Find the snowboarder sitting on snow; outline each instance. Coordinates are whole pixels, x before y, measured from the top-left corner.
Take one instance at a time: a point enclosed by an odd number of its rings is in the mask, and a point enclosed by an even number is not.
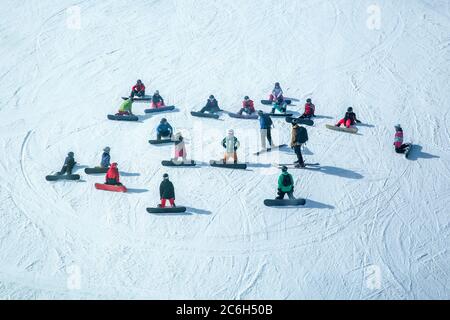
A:
[[[273,122],[271,118],[268,114],[264,114],[263,110],[259,110],[258,113],[259,116],[260,130],[261,143],[262,149],[266,149],[266,139],[267,139],[269,143],[269,148],[268,146],[267,151],[271,151],[272,143],[272,141],[271,130],[273,126]]]
[[[102,155],[100,167],[103,168],[109,168],[111,164],[110,163],[110,158],[111,160],[110,153],[110,147],[105,147],[103,151],[104,151]]]
[[[308,134],[306,128],[303,127],[298,125],[298,123],[296,119],[295,118],[292,122],[292,132],[291,143],[290,145],[297,155],[296,168],[301,168],[305,167],[304,161],[301,150],[303,144],[307,142],[308,140]]]
[[[254,107],[254,101],[247,96],[244,97],[243,106],[238,113],[240,116],[244,112],[250,115],[256,112],[255,108]]]
[[[283,98],[284,97],[279,97],[277,101],[273,103],[273,105],[271,113],[274,114],[275,112],[275,110],[277,110],[282,113],[286,113],[287,109],[287,105]]]
[[[69,152],[66,158],[63,166],[60,172],[58,172],[58,175],[63,175],[66,173],[69,175],[73,174],[72,173],[72,171],[76,163],[75,159],[74,158],[74,154],[73,152]]]
[[[125,101],[124,101],[120,107],[117,115],[133,115],[132,112],[132,105],[134,101],[134,99],[133,98],[129,98]]]
[[[343,124],[348,128],[350,128],[350,126],[354,125],[357,123],[362,123],[356,118],[356,114],[353,112],[353,108],[351,107],[349,107],[346,113],[344,118],[339,121],[336,125],[338,127],[339,127]]]
[[[144,97],[145,95],[145,89],[146,89],[144,84],[143,84],[141,80],[137,80],[136,86],[135,84],[132,88],[132,90],[130,96],[132,98],[136,97],[134,96],[140,97]]]
[[[152,97],[152,107],[153,109],[160,108],[165,106],[164,100],[160,95],[158,90],[157,89]]]
[[[172,183],[169,179],[169,176],[166,172],[163,176],[163,180],[160,185],[160,196],[161,202],[162,203],[157,206],[164,209],[166,205],[166,201],[169,200],[170,204],[172,207],[176,207],[175,202],[175,194],[174,187]]]
[[[396,126],[395,125],[396,134],[395,132],[394,144],[396,153],[402,154],[405,153],[407,148],[410,147],[410,144],[403,144],[403,130],[400,124]]]
[[[115,185],[119,186],[123,185],[120,182],[120,177],[118,169],[118,164],[116,163],[112,163],[112,164],[108,171],[106,175],[106,180],[105,184],[110,185]]]
[[[279,82],[276,82],[273,90],[269,98],[269,99],[271,102],[278,101],[279,98],[281,98],[284,102],[283,91],[281,87]]]
[[[218,105],[218,101],[215,99],[214,95],[211,95],[208,100],[205,106],[200,111],[200,113],[206,113],[204,112],[212,113],[216,113],[221,110],[220,109]]]
[[[170,138],[172,137],[173,129],[169,123],[168,122],[166,118],[162,118],[156,130],[157,132],[157,140],[161,140],[162,137]]]
[[[278,181],[278,196],[275,198],[278,200],[283,200],[286,194],[287,194],[290,200],[295,200],[295,197],[293,196],[294,188],[294,180],[291,174],[289,172],[288,174],[288,169],[285,165],[282,168],[282,174],[279,176]]]
[[[184,139],[181,133],[177,133],[175,136],[175,156],[173,160],[174,161],[178,161],[178,160],[180,157],[184,160],[182,161],[186,161],[187,156]]]
[[[305,106],[305,111],[303,115],[299,117],[302,119],[309,119],[313,117],[315,117],[315,105],[313,104],[311,99],[307,99]]]
[[[228,129],[228,134],[222,141],[222,145],[226,150],[223,161],[224,164],[226,164],[228,159],[232,156],[234,160],[234,164],[237,164],[238,159],[237,156],[237,150],[240,146],[240,142],[238,140],[234,135],[234,130],[230,129],[229,131]]]

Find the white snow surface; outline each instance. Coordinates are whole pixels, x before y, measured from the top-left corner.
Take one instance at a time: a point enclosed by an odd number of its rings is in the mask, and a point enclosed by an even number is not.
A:
[[[377,0],[381,16],[379,29],[369,28],[372,0],[229,0],[99,1],[1,0],[0,5],[0,119],[0,299],[450,299],[450,186],[450,85],[450,6],[448,1]],[[220,120],[192,118],[189,111],[201,108],[210,94],[216,95],[222,108],[237,112],[244,95],[251,95],[259,109],[269,110],[258,102],[267,97],[276,81],[280,81],[286,96],[298,99],[290,109],[301,113],[305,99],[311,96],[321,117],[309,131],[310,140],[305,151],[306,162],[320,162],[323,171],[293,170],[296,196],[308,199],[305,208],[266,208],[262,200],[275,197],[279,170],[271,167],[272,162],[291,163],[296,156],[289,150],[255,158],[259,137],[257,121],[232,119],[223,114]],[[148,104],[134,104],[134,112],[141,117],[137,124],[107,121],[106,114],[114,113],[137,79],[141,78],[151,93],[158,88],[169,104],[175,104],[179,110],[164,115],[177,130],[186,133],[188,154],[203,165],[197,168],[164,168],[159,163],[173,155],[171,147],[153,147],[147,142],[163,115],[143,115]],[[73,151],[80,166],[98,166],[103,147],[110,146],[113,160],[119,163],[123,181],[131,193],[119,194],[97,191],[93,183],[103,181],[103,176],[86,176],[80,167],[81,182],[46,182],[44,176],[59,170],[68,151]],[[228,128],[234,128],[243,145],[239,153],[240,161],[250,163],[247,171],[210,168],[207,161],[223,156],[220,143]],[[159,182],[167,171],[176,188],[177,204],[188,206],[188,215],[149,215],[145,209],[159,202]],[[341,117],[350,105],[365,124],[356,136],[327,130],[325,126]],[[405,130],[405,141],[413,141],[417,146],[409,161],[393,151],[394,125],[399,122]],[[291,125],[278,118],[274,134],[277,143],[289,143]],[[81,9],[81,29],[75,29],[71,23],[75,5]]]

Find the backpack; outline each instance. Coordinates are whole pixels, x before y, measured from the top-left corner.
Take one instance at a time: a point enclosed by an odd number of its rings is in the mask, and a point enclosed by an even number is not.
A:
[[[283,180],[282,182],[283,186],[288,187],[292,185],[293,184],[292,181],[291,176],[288,174],[283,176]]]
[[[298,128],[297,129],[297,134],[296,138],[297,142],[302,144],[307,142],[308,140],[308,135],[307,131],[304,127],[300,127]]]
[[[270,128],[273,124],[273,122],[270,116],[266,115],[265,114],[265,118],[264,121],[266,125],[267,128]]]

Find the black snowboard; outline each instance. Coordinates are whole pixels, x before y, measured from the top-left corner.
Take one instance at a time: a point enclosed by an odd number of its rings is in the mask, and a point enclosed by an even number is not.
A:
[[[272,146],[270,151],[264,150],[262,150],[258,152],[254,153],[254,155],[258,156],[265,153],[270,152],[274,150],[280,149],[288,146],[285,144],[281,144],[283,145],[276,146]]]
[[[298,124],[306,125],[310,126],[312,126],[314,125],[314,121],[310,119],[306,119],[290,117],[286,117],[286,122],[291,123],[292,123],[293,120],[296,119]]]
[[[167,106],[165,107],[158,108],[152,109],[145,109],[144,111],[146,114],[157,113],[169,111],[171,111],[175,109],[175,106]]]
[[[247,169],[247,164],[238,164],[224,164],[223,161],[219,161],[211,160],[210,163],[211,166],[214,167],[232,169],[238,169],[243,170]]]
[[[408,159],[409,156],[413,148],[414,147],[412,143],[410,143],[409,147],[407,147],[406,151],[405,149],[405,154],[404,154],[406,159]]]
[[[297,168],[296,165],[297,164],[275,164],[273,165],[279,168],[281,168],[284,166],[288,167],[289,169],[311,169],[320,170],[320,163],[305,163],[305,167],[303,168]]]
[[[171,144],[172,144],[175,142],[170,139],[162,139],[160,140],[149,140],[149,143],[153,145]]]
[[[280,118],[285,117],[291,117],[294,115],[291,113],[266,113],[271,117],[276,117]]]
[[[273,103],[272,101],[268,100],[261,100],[261,104],[266,105],[272,105]],[[291,105],[292,103],[292,101],[288,99],[285,99],[285,101],[287,105]]]
[[[174,160],[167,161],[165,160],[161,162],[163,166],[172,167],[191,167],[196,166],[196,162],[192,160],[190,161],[185,162],[181,161],[172,161]]]
[[[147,102],[152,100],[152,96],[147,96],[147,95],[143,97],[135,97],[133,98],[134,102],[138,102],[142,101],[143,102]],[[123,100],[127,100],[130,98],[128,97],[122,97]]]
[[[148,213],[154,213],[158,214],[167,213],[182,213],[186,212],[187,208],[185,207],[173,207],[175,208],[169,207],[165,207],[167,208],[148,208],[146,209]]]
[[[193,116],[197,117],[208,118],[219,119],[220,116],[218,114],[206,113],[196,112],[192,111],[191,114]]]
[[[133,115],[109,115],[106,117],[110,120],[117,121],[137,121],[140,119],[137,116]]]
[[[303,206],[306,204],[306,200],[305,199],[287,200],[278,200],[266,199],[265,201],[264,199],[264,204],[269,207],[276,207],[295,206]]]
[[[85,168],[85,173],[89,175],[92,174],[106,174],[109,169],[110,168],[106,168],[96,167],[94,168]]]
[[[73,175],[50,175],[46,176],[46,180],[49,181],[67,180],[72,180],[70,181],[76,180],[80,180],[80,175],[76,174],[71,174]]]

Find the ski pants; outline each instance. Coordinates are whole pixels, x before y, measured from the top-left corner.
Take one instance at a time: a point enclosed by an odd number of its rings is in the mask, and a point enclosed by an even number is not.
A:
[[[163,198],[161,200],[161,206],[159,207],[164,208],[166,207],[166,201],[169,200],[170,205],[173,207],[175,206],[175,202],[174,204],[175,199],[173,198],[167,199]]]
[[[167,132],[158,132],[157,135],[157,140],[161,140],[162,137],[167,137],[171,138],[171,136],[172,136],[170,131],[165,131]]]
[[[203,107],[200,111],[200,113],[206,113],[204,112],[212,113],[216,113],[220,110],[216,109],[211,109],[205,106],[206,107]]]
[[[145,90],[143,91],[132,91],[130,95],[133,99],[135,96],[140,97],[144,97],[145,95]]]
[[[406,148],[407,148],[411,145],[407,144],[402,144],[404,145],[400,146],[400,148],[395,148],[396,153],[402,154],[406,152]]]
[[[131,110],[129,111],[118,111],[117,115],[124,116],[122,115],[127,115],[127,116],[132,114]]]
[[[304,165],[304,160],[303,158],[301,148],[303,147],[300,145],[295,145],[294,148],[295,153],[297,156],[298,162],[300,165]]]
[[[272,94],[270,94],[269,99],[269,100],[273,102],[274,101],[279,99],[277,98]],[[284,97],[282,96],[279,97],[283,98],[284,101]]]
[[[352,126],[352,122],[349,118],[346,122],[345,119],[341,119],[338,123],[337,126],[339,127],[343,124],[348,128],[350,128],[351,124]]]
[[[152,108],[155,109],[159,108],[164,107],[164,103],[162,101],[155,103],[156,102],[152,102]]]
[[[243,112],[247,113],[249,115],[253,114],[252,113],[252,111],[248,108],[241,108],[239,112],[237,113],[241,115],[242,115]]]
[[[278,190],[278,197],[275,199],[279,200],[283,200],[286,194],[287,194],[290,200],[295,200],[295,197],[293,195],[293,191],[288,192],[284,192],[280,190]]]
[[[232,157],[235,163],[237,163],[238,159],[237,156],[237,152],[233,152],[231,153],[225,152],[224,159],[223,157],[224,163],[226,163],[228,159]]]
[[[73,170],[73,166],[70,166],[64,165],[59,173],[59,175],[64,175],[66,173],[69,175],[71,175]]]
[[[270,148],[272,146],[272,142],[271,129],[269,128],[267,129],[262,129],[260,130],[261,142],[262,149],[266,149],[266,139],[268,140]]]
[[[114,179],[106,179],[106,183],[104,184],[110,185],[114,185],[121,186],[122,184],[116,181],[118,180]]]

